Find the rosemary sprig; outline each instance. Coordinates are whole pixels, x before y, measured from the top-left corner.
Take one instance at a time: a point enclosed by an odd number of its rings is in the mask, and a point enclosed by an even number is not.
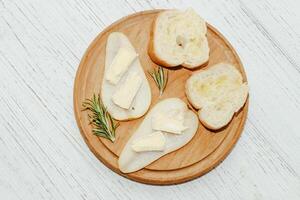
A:
[[[155,82],[160,92],[160,96],[161,96],[167,84],[168,80],[168,71],[164,69],[165,68],[159,66],[157,70],[154,69],[153,71],[149,71],[149,73]]]
[[[89,119],[90,123],[93,127],[92,131],[94,135],[106,138],[113,142],[115,141],[115,131],[119,124],[114,121],[111,116],[108,112],[106,107],[104,106],[102,102],[99,93],[97,97],[95,94],[94,94],[92,99],[86,99],[86,101],[82,103],[83,108],[83,112],[87,110],[91,111],[91,114],[88,114]]]

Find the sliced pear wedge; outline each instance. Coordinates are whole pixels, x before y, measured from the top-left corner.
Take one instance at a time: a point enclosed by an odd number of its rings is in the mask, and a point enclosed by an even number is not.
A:
[[[138,118],[144,115],[147,111],[150,105],[151,101],[151,92],[149,84],[145,74],[138,57],[128,59],[129,56],[132,56],[132,52],[136,53],[134,48],[127,37],[123,33],[117,32],[112,32],[108,37],[106,47],[106,52],[105,65],[104,76],[102,81],[101,92],[101,98],[105,107],[114,119],[119,120],[128,120]],[[127,82],[131,82],[127,78],[134,74],[139,76],[137,77],[142,80],[140,86],[134,89],[129,83],[127,87],[129,94],[133,89],[136,93],[132,97],[129,108],[125,108],[121,106],[124,99],[121,98],[115,93],[125,88],[121,88]],[[112,74],[107,74],[113,71],[116,76],[116,70],[118,70],[118,66],[120,66],[119,77],[112,77],[111,78]],[[118,96],[118,101],[112,97],[114,96]],[[128,101],[123,102],[123,104],[128,105]],[[126,98],[130,95],[125,95],[124,98]],[[127,66],[122,66],[125,62]],[[129,52],[126,52],[126,48]],[[119,51],[121,47],[121,51]],[[110,68],[114,68],[113,70]]]
[[[162,100],[158,103],[151,109],[137,129],[133,134],[127,143],[122,151],[118,161],[119,169],[124,173],[129,173],[137,171],[141,169],[163,156],[182,147],[188,143],[193,137],[197,131],[199,122],[197,115],[190,110],[188,108],[185,102],[178,98],[170,98]],[[184,119],[183,125],[188,128],[183,130],[182,134],[176,134],[164,132],[163,133],[165,137],[165,148],[160,151],[150,151],[136,152],[132,147],[133,142],[140,138],[146,138],[144,137],[151,134],[156,131],[152,129],[152,120],[153,116],[160,112],[165,113],[172,111],[173,110],[182,110],[184,113]]]

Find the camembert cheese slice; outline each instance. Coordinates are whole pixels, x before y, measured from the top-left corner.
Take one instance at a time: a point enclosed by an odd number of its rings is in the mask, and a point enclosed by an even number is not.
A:
[[[137,72],[131,72],[133,73],[129,73],[123,85],[120,86],[117,91],[113,94],[112,99],[113,102],[120,107],[125,109],[129,109],[142,83],[142,79],[138,74]]]
[[[187,127],[183,125],[184,121],[184,110],[174,109],[176,110],[171,110],[168,112],[159,112],[155,114],[152,118],[152,129],[160,131],[164,131],[170,133],[178,134],[182,134],[185,129],[186,131]]]
[[[133,141],[131,146],[132,148],[135,152],[154,151],[163,151],[165,148],[166,139],[164,135],[161,131],[157,131],[155,132],[154,132],[141,138],[137,138],[137,139]]]
[[[128,69],[131,64],[136,58],[138,55],[133,49],[124,47],[120,47],[111,64],[106,75],[106,80],[110,82],[111,84],[116,85],[119,81],[123,75]]]

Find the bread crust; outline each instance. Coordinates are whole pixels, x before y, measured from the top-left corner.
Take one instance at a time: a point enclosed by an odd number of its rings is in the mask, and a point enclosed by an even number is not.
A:
[[[199,65],[195,66],[184,63],[180,64],[184,67],[190,69],[195,69],[200,68],[207,65],[209,62],[209,57],[205,62]]]
[[[192,101],[191,95],[191,92],[188,87],[189,81],[190,80],[187,80],[185,86],[185,93],[187,97],[188,100],[193,107],[198,110],[199,109],[202,107],[197,105]]]
[[[157,64],[162,66],[171,68],[176,66],[171,65],[167,62],[163,60],[157,55],[155,50],[154,47],[154,34],[156,31],[156,24],[158,19],[162,12],[161,13],[157,15],[155,19],[153,21],[151,26],[150,37],[148,48],[148,54],[152,61]]]
[[[211,130],[219,130],[225,127],[232,121],[233,117],[237,113],[242,109],[246,102],[249,95],[249,93],[247,93],[247,95],[245,99],[243,104],[239,107],[239,110],[235,111],[233,111],[233,113],[229,121],[226,120],[224,124],[220,126],[213,126],[207,122],[206,118],[201,116],[202,109],[203,109],[205,105],[202,105],[194,99],[193,100],[192,90],[189,86],[193,83],[189,82],[191,81],[191,77],[186,81],[185,88],[185,93],[188,100],[191,105],[197,110],[198,110],[198,117],[201,123],[207,128]],[[228,65],[228,63],[224,63],[223,62],[216,64],[206,69],[202,69],[194,73],[193,74],[192,76],[196,75],[219,65]],[[242,84],[241,87],[243,84],[242,82]]]
[[[209,59],[209,55],[205,62],[202,63],[198,65],[192,65],[185,63],[184,62],[178,65],[173,65],[164,60],[156,53],[154,41],[155,34],[157,27],[157,25],[159,18],[162,14],[163,13],[168,11],[164,11],[160,13],[159,13],[153,21],[151,26],[150,37],[148,48],[148,54],[152,61],[157,64],[164,67],[170,68],[174,68],[180,66],[181,66],[188,69],[192,69],[199,68],[207,64],[208,64]]]
[[[212,130],[216,131],[221,129],[225,127],[232,121],[233,117],[235,114],[233,114],[231,118],[228,122],[229,123],[224,124],[223,126],[217,127],[212,126],[205,121],[205,120],[200,117],[201,108],[198,112],[198,117],[201,123],[207,128],[211,130]]]

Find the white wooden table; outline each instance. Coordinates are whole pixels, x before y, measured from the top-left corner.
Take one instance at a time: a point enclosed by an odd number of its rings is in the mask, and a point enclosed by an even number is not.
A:
[[[146,1],[78,0],[0,0],[0,200],[81,199],[136,199],[140,200],[161,199],[226,199],[234,200],[247,199],[300,199],[300,11],[300,0],[235,1],[231,0],[159,1],[150,0]],[[139,11],[157,8],[185,8],[192,7],[227,37],[239,54],[244,64],[248,77],[250,88],[250,107],[248,119],[242,136],[233,151],[222,164],[208,174],[188,183],[172,186],[151,186],[130,181],[114,173],[97,160],[83,141],[76,124],[73,113],[73,82],[78,65],[84,52],[93,38],[107,26],[123,16]]]

